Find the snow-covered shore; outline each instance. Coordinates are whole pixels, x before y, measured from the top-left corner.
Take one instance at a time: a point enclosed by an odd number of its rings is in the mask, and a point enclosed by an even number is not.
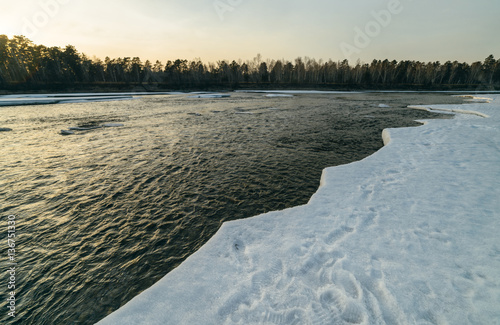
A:
[[[482,95],[493,100],[489,103],[474,103],[463,105],[434,105],[427,108],[457,114],[453,119],[429,120],[421,127],[384,130],[386,146],[373,155],[361,161],[324,170],[320,187],[307,205],[269,213],[247,219],[227,222],[206,245],[158,282],[98,324],[323,324],[500,324],[500,186],[500,95]]]

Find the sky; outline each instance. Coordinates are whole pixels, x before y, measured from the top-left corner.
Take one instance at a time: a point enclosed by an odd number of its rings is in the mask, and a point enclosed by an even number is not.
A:
[[[185,0],[26,0],[20,1],[0,0],[0,34],[26,36],[37,44],[63,47],[70,44],[89,57],[139,57],[144,60],[161,61],[198,58],[205,62],[216,62],[220,60],[250,60],[260,53],[263,59],[280,59],[291,60],[300,57],[339,61],[346,59],[353,63],[359,60],[368,63],[375,59],[434,61],[452,61],[469,62],[482,61],[490,54],[500,58],[500,0],[344,0]]]

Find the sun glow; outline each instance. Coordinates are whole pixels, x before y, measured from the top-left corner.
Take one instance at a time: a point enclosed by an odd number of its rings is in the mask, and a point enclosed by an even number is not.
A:
[[[14,29],[8,26],[9,25],[2,22],[0,22],[0,35],[5,35],[10,39],[12,39],[14,35],[17,35]]]

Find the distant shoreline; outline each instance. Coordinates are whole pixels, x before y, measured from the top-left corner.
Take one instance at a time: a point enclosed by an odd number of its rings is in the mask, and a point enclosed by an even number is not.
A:
[[[339,84],[331,85],[327,84],[309,85],[289,84],[285,85],[281,84],[274,84],[248,83],[233,85],[226,84],[214,85],[208,85],[205,87],[165,87],[160,84],[140,84],[100,83],[98,84],[55,84],[43,86],[28,86],[24,84],[11,85],[6,88],[0,90],[0,95],[33,94],[72,93],[90,93],[129,92],[148,92],[148,93],[181,91],[182,92],[205,91],[218,91],[273,90],[277,91],[302,90],[335,91],[405,91],[412,92],[416,91],[425,92],[479,92],[500,91],[500,86],[468,85],[401,85],[382,87],[380,85],[371,87],[351,84]]]
[[[462,102],[457,97],[474,94],[500,93],[500,91],[448,91],[444,90],[440,91],[391,90],[330,90],[324,89],[320,90],[308,89],[249,89],[214,91],[142,91],[139,89],[129,91],[85,92],[66,92],[62,91],[56,92],[32,92],[0,94],[0,107],[12,106],[43,105],[71,103],[80,102],[128,100],[132,100],[136,97],[162,95],[188,95],[207,96],[212,99],[214,95],[222,97],[231,97],[230,93],[236,94],[240,93],[257,94],[262,94],[269,97],[274,96],[284,96],[289,97],[314,94],[318,95],[333,94],[377,94],[384,95],[396,94],[421,95],[426,94],[434,97],[437,104],[456,104]],[[441,97],[448,99],[445,100],[436,100]]]

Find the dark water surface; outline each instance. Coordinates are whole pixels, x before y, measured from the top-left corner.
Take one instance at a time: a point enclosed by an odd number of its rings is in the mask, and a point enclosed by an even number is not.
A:
[[[267,98],[260,94],[233,93],[230,99],[196,99],[183,95],[145,97],[129,101],[12,107],[0,107],[0,126],[14,130],[0,133],[0,228],[1,269],[0,292],[3,300],[8,298],[7,215],[16,214],[16,322],[7,315],[6,299],[0,308],[0,323],[37,324],[93,324],[121,306],[157,281],[205,243],[224,221],[248,217],[265,212],[304,204],[317,189],[323,168],[362,159],[382,147],[381,132],[383,128],[419,125],[412,120],[436,117],[435,114],[403,108],[410,104],[455,103],[462,101],[446,95],[428,94],[304,94],[289,98]],[[123,127],[94,129],[63,137],[58,132],[71,126],[99,124],[107,122],[123,123]],[[382,102],[392,108],[378,108]]]

